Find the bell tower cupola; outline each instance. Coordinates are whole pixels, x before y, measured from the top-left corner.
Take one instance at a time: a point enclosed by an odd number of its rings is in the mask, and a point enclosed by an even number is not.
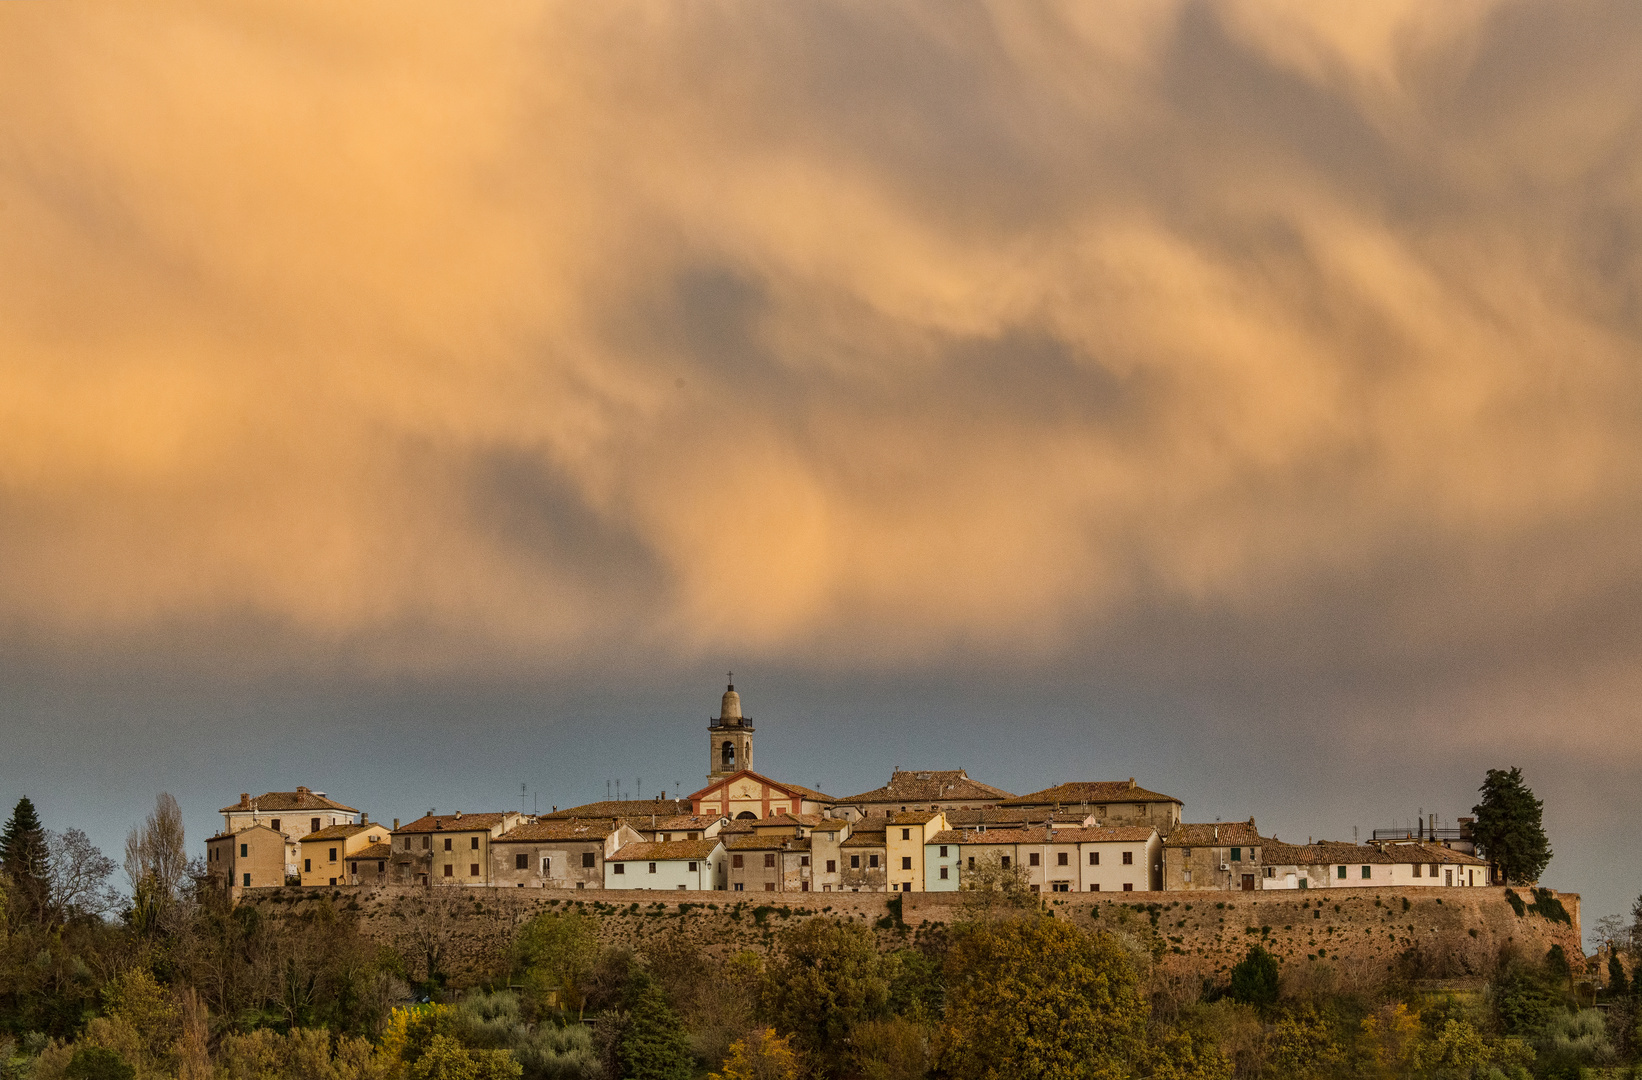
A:
[[[740,697],[734,687],[733,674],[721,701],[720,716],[709,720],[710,752],[710,769],[707,779],[711,781],[730,775],[741,770],[753,768],[752,726],[749,718],[743,715]]]

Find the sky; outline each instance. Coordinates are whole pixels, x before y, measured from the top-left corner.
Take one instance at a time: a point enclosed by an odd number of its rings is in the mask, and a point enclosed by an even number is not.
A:
[[[708,719],[732,669],[767,773],[843,796],[883,784],[892,768],[956,768],[1017,793],[1072,779],[1127,779],[1183,798],[1188,820],[1243,819],[1290,841],[1468,814],[1487,768],[1520,766],[1541,799],[1556,855],[1544,881],[1584,895],[1587,923],[1642,894],[1642,60],[1642,8],[1626,3],[1417,2],[655,3],[156,3],[3,6],[0,25],[0,801],[32,796],[50,827],[82,826],[111,851],[162,789],[180,800],[196,847],[239,794],[310,785],[384,820],[440,810],[552,805],[702,786]]]

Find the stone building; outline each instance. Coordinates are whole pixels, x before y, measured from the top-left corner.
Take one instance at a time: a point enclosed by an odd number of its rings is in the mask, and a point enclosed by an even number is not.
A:
[[[871,816],[887,817],[897,813],[942,810],[976,810],[996,806],[1013,797],[1007,791],[970,779],[964,770],[903,770],[895,768],[887,785],[831,803],[832,815],[853,820]]]
[[[389,871],[393,883],[432,886],[481,886],[490,884],[490,844],[497,837],[520,823],[523,815],[514,811],[440,815],[431,810],[427,815],[400,828],[396,822],[392,834],[392,852]]]
[[[887,818],[873,817],[852,822],[850,835],[839,846],[839,891],[880,892],[887,890]]]
[[[1071,809],[1091,813],[1100,826],[1145,825],[1156,829],[1160,835],[1167,835],[1180,824],[1183,804],[1179,799],[1141,788],[1132,777],[1125,781],[1063,783],[1030,794],[1009,799],[999,803],[1004,807],[1054,809]]]
[[[603,888],[606,881],[606,861],[621,848],[644,842],[644,836],[624,821],[607,819],[586,821],[570,820],[545,820],[521,823],[496,837],[489,845],[491,883],[498,886],[569,889]]]
[[[348,885],[385,885],[390,883],[389,861],[392,855],[391,843],[383,842],[368,845],[345,856],[344,862]]]
[[[263,825],[286,836],[283,875],[294,878],[300,874],[300,839],[306,834],[337,825],[353,823],[358,810],[330,799],[324,792],[313,791],[304,785],[294,791],[265,793],[257,798],[242,792],[239,802],[220,811],[224,817],[223,834],[233,834],[256,825]]]
[[[206,840],[206,858],[207,872],[218,887],[226,890],[283,886],[286,880],[286,836],[264,822],[246,826],[235,832],[223,832]]]
[[[1179,824],[1163,840],[1163,886],[1167,891],[1256,890],[1264,876],[1262,856],[1266,841],[1259,835],[1253,817],[1246,822],[1224,822]]]

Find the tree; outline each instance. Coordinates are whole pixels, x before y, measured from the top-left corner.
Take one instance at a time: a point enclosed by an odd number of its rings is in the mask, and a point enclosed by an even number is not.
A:
[[[624,1080],[690,1080],[695,1074],[695,1064],[687,1031],[668,1003],[660,985],[646,974],[640,973],[632,981],[627,999],[628,1020],[617,1044],[617,1058]]]
[[[77,828],[71,828],[62,833],[47,832],[49,892],[52,909],[59,919],[67,919],[79,916],[101,916],[114,909],[119,901],[119,894],[107,883],[117,865],[92,844],[85,832]]]
[[[134,891],[141,888],[145,880],[150,882],[155,900],[162,909],[179,896],[188,868],[182,814],[176,801],[168,792],[157,796],[155,809],[140,826],[134,827],[127,836],[125,855],[125,868]]]
[[[1232,968],[1230,980],[1230,996],[1239,1003],[1260,1006],[1272,1005],[1278,1000],[1280,977],[1277,958],[1258,944],[1250,948],[1245,958]]]
[[[1479,849],[1499,870],[1502,884],[1535,882],[1552,857],[1552,852],[1541,822],[1543,806],[1524,782],[1519,767],[1508,770],[1490,769],[1480,790],[1482,802],[1472,808],[1477,819],[1473,831]]]
[[[34,806],[27,797],[22,797],[15,805],[13,814],[0,833],[0,868],[11,882],[8,889],[9,908],[14,917],[40,922],[46,918],[49,902],[49,877],[46,835]]]
[[[950,1074],[958,1080],[994,1080],[1005,1077],[1029,1080],[1101,1080],[1129,1076],[1128,1058],[1140,1045],[1148,1010],[1134,970],[1123,950],[1110,935],[1087,933],[1061,920],[1036,915],[1024,919],[963,924],[955,927],[947,960],[947,1007],[945,1019],[945,1046]]]
[[[525,923],[518,933],[513,948],[516,972],[523,987],[525,999],[534,1014],[539,1014],[554,997],[560,1007],[582,1009],[584,984],[599,955],[596,922],[583,914],[544,912]]]
[[[791,1033],[799,1049],[815,1056],[826,1073],[834,1074],[843,1066],[852,1027],[885,1014],[890,989],[876,946],[865,927],[825,917],[813,917],[781,931],[765,982],[763,1006],[778,1030]]]
[[[780,1037],[771,1029],[766,1028],[743,1039],[733,1042],[722,1067],[723,1073],[710,1073],[708,1080],[795,1080],[798,1075],[798,1059],[790,1044],[791,1036]]]
[[[960,890],[963,894],[962,916],[971,919],[984,916],[995,909],[1024,909],[1038,906],[1038,900],[1023,866],[1008,864],[1001,852],[993,851],[980,857],[975,866],[962,872]]]
[[[1610,951],[1608,958],[1608,992],[1615,996],[1625,996],[1629,990],[1629,983],[1622,963],[1617,952]]]

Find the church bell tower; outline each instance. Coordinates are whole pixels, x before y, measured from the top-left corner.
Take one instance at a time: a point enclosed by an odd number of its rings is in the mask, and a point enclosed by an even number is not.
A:
[[[722,698],[720,716],[709,720],[710,750],[710,770],[707,778],[710,783],[741,770],[753,768],[752,736],[755,729],[742,714],[740,698],[731,680]]]

